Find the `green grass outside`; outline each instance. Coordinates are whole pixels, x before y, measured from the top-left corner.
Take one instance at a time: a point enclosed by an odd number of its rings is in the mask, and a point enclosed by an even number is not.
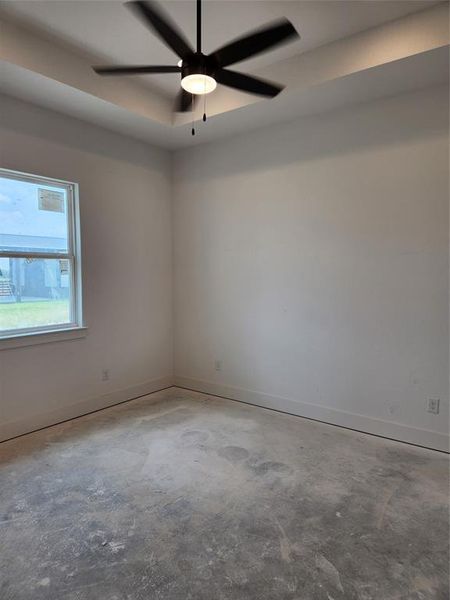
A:
[[[22,302],[20,303],[0,303],[0,331],[12,329],[34,327],[52,324],[69,323],[69,304],[68,300],[50,300],[48,301]]]

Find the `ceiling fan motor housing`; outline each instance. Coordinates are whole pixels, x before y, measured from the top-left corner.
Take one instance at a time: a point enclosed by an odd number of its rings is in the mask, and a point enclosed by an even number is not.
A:
[[[207,75],[215,79],[216,72],[218,68],[218,65],[216,61],[213,57],[204,55],[203,53],[196,53],[184,58],[181,67],[181,77],[182,79],[190,75],[194,75],[198,74]]]

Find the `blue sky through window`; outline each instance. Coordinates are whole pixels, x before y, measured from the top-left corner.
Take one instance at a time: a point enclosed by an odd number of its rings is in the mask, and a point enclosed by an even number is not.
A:
[[[20,240],[17,236],[23,237],[23,247],[29,247],[31,237],[60,239],[52,245],[49,239],[49,250],[67,250],[67,201],[66,188],[16,180],[5,177],[0,177],[0,248],[21,246]]]

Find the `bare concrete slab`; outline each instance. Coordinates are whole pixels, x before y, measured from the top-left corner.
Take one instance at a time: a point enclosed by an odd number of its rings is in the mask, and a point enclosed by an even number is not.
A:
[[[174,388],[8,442],[0,444],[0,598],[7,600],[449,600],[448,459],[446,455],[230,401]]]

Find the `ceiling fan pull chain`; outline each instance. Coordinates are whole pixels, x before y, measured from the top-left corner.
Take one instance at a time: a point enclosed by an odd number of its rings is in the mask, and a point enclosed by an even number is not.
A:
[[[194,101],[195,99],[193,93],[192,95],[192,124],[191,135],[194,136],[195,136],[195,126],[194,128],[195,120],[195,106]]]
[[[204,109],[203,118],[203,122],[206,122],[207,117],[206,116],[206,99],[207,95],[205,91],[204,98]],[[206,81],[204,84],[206,91]]]

